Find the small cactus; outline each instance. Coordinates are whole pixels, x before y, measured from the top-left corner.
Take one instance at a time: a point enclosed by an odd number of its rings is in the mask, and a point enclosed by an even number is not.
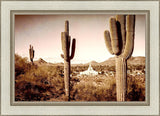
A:
[[[65,87],[65,91],[68,101],[70,101],[70,60],[73,59],[75,52],[76,39],[73,39],[72,41],[71,56],[70,54],[70,50],[71,36],[69,36],[69,21],[65,21],[65,32],[62,32],[61,35],[61,42],[62,46],[63,54],[61,54],[61,56],[64,60],[64,79]]]
[[[134,42],[135,26],[135,15],[126,15],[128,16],[122,15],[116,15],[116,18],[112,17],[111,19],[110,17],[110,33],[107,29],[104,33],[104,35],[106,46],[108,50],[111,54],[116,55],[116,85],[117,101],[125,101],[126,97],[127,89],[127,71],[126,73],[127,67],[127,60],[132,54],[134,46]]]
[[[33,66],[33,61],[35,50],[34,52],[33,46],[30,45],[29,52],[30,60],[32,63]]]

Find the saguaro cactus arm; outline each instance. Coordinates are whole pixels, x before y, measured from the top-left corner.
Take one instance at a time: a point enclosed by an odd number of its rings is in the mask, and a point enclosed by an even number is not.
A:
[[[119,41],[121,46],[119,46],[121,50],[120,52],[123,52],[126,42],[126,16],[124,15],[116,15],[117,27],[118,31],[118,35]]]
[[[76,47],[76,39],[74,39],[72,41],[71,55],[69,55],[70,52],[69,52],[70,44],[69,43],[70,42],[70,38],[67,39],[67,35],[63,33],[66,33],[66,32],[62,32],[62,39],[61,40],[62,40],[62,49],[63,49],[64,56],[63,54],[61,54],[61,57],[64,58],[65,60],[70,60],[73,59],[75,53],[75,47]],[[68,42],[66,42],[67,40]],[[66,57],[63,57],[66,56]],[[68,44],[67,43],[68,43]],[[66,54],[66,55],[65,54]],[[69,55],[69,56],[68,55]],[[69,59],[68,59],[69,58]]]
[[[122,53],[122,57],[126,58],[127,59],[130,57],[133,51],[134,46],[134,42],[135,28],[135,16],[133,15],[128,15],[126,18],[127,23],[126,30],[126,43],[123,54]]]
[[[108,50],[111,54],[114,54],[112,50],[111,41],[110,34],[108,30],[107,29],[104,33],[105,43]]]
[[[114,18],[110,18],[110,29],[111,37],[111,41],[112,49],[114,54],[118,54],[120,50],[119,49],[119,43],[117,30],[117,26],[116,19]]]
[[[72,47],[71,51],[70,60],[73,59],[75,52],[76,43],[76,39],[73,39],[72,43]]]
[[[110,18],[110,34],[108,30],[107,29],[104,33],[105,42],[108,49],[111,54],[112,54],[113,51],[113,55],[114,54],[119,56],[128,58],[132,53],[134,44],[135,25],[135,15],[127,15],[129,16],[121,15],[117,15],[116,18]],[[127,22],[127,27],[125,22],[125,21]],[[117,54],[120,52],[122,54]],[[119,26],[121,27],[118,27]],[[123,47],[120,47],[121,46]]]

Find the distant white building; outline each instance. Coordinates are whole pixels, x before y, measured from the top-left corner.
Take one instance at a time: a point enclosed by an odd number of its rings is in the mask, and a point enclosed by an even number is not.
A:
[[[93,70],[92,66],[90,65],[92,64],[90,64],[87,70],[79,73],[81,74],[79,75],[98,75],[98,72]]]

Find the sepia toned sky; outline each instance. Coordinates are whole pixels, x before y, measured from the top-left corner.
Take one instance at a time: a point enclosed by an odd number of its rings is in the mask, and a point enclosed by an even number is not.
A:
[[[76,38],[76,47],[75,56],[72,61],[72,63],[85,63],[89,62],[93,60],[99,62],[105,61],[106,60],[111,57],[114,57],[108,51],[105,45],[104,38],[104,31],[109,28],[109,18],[115,15],[107,14],[99,14],[95,15],[91,14],[93,15],[16,15],[15,18],[15,53],[16,53],[24,57],[29,57],[29,44],[33,45],[35,52],[35,56],[34,60],[36,60],[40,58],[42,58],[48,62],[56,63],[57,62],[63,62],[63,60],[60,56],[61,53],[62,55],[61,42],[61,34],[64,30],[64,24],[65,20],[69,20],[69,24],[70,34],[72,38]],[[132,56],[145,56],[145,15],[136,15],[135,41],[134,50]]]

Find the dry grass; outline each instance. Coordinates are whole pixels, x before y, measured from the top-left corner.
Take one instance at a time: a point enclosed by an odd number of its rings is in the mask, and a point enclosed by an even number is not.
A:
[[[79,82],[76,83],[75,82],[71,91],[72,100],[79,101],[115,101],[116,99],[115,97],[116,95],[115,89],[116,91],[115,79],[114,77],[106,78],[103,76],[97,76],[99,77],[93,76],[84,76],[79,79]]]
[[[32,65],[28,62],[26,58],[23,58],[18,55],[15,55],[15,100],[18,101],[65,101],[66,99],[64,89],[64,85],[63,66],[53,65]],[[115,73],[114,67],[104,66],[94,66],[93,68],[98,71],[103,71],[103,73],[97,76],[82,76],[78,77],[76,73],[82,71],[87,70],[88,66],[79,66],[77,67],[72,67],[72,74],[70,86],[71,101],[116,101],[116,90],[115,77],[113,76],[107,76],[103,74],[106,72],[112,71]],[[145,99],[145,75],[135,75],[137,76],[128,75],[127,82],[128,82],[127,97],[127,101],[144,101]],[[128,66],[129,70],[133,69],[135,70],[137,69],[142,70],[146,67],[142,66]]]

